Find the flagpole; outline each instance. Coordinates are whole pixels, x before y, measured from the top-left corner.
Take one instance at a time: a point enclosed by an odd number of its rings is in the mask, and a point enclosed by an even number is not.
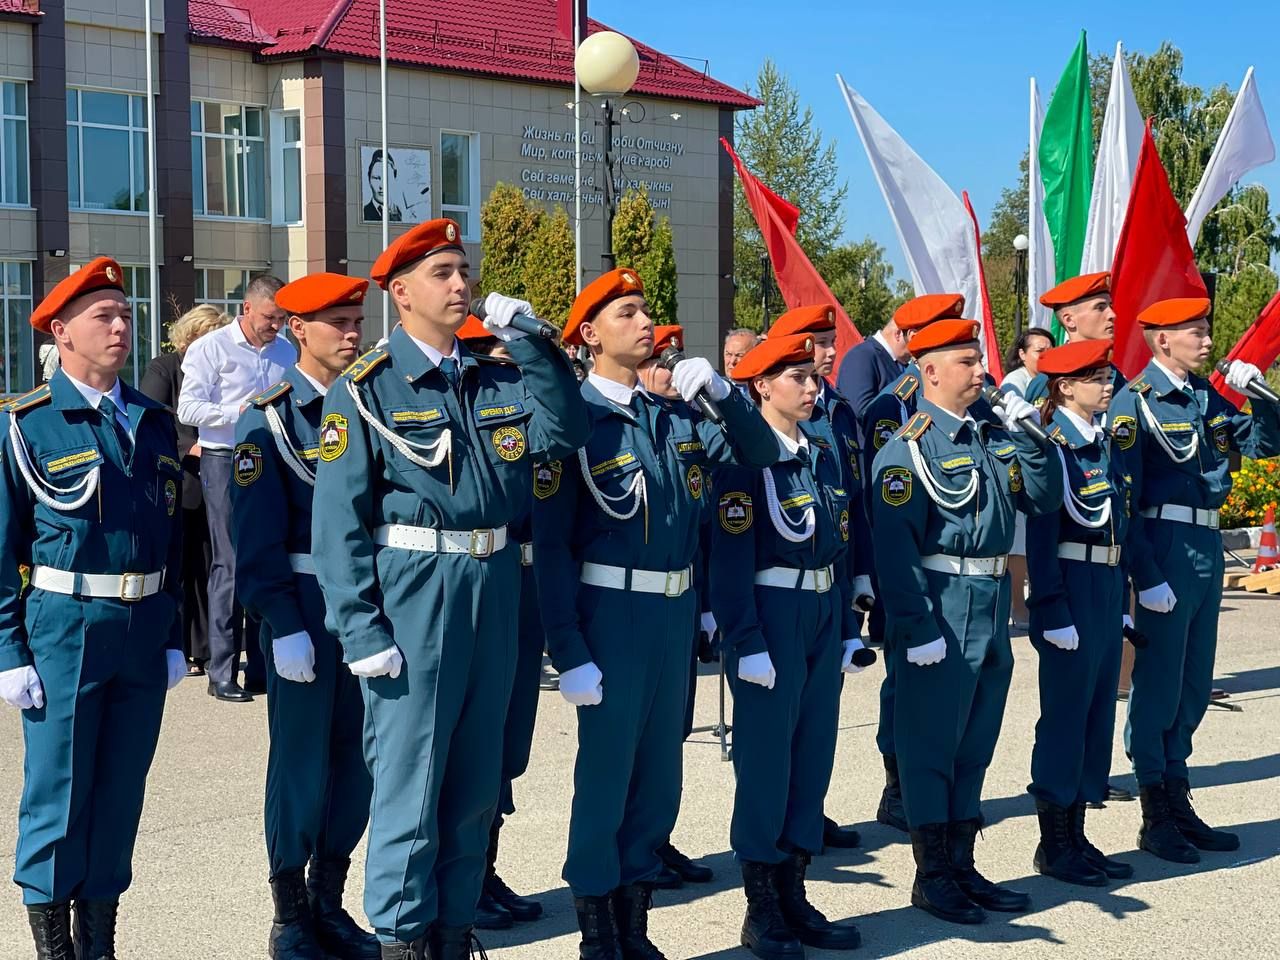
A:
[[[574,217],[575,229],[575,291],[580,293],[582,288],[583,266],[582,233],[582,191],[581,187],[582,161],[581,155],[582,145],[582,128],[580,110],[580,104],[582,93],[580,81],[575,67],[574,74],[574,93],[573,102],[574,128],[575,212]],[[582,41],[580,9],[581,0],[574,0],[574,13],[573,40],[575,54]]]
[[[144,0],[144,27],[146,84],[146,130],[148,177],[147,203],[149,295],[150,358],[158,355],[160,330],[157,249],[157,209],[154,83],[153,68],[153,48],[152,0]],[[133,359],[135,384],[140,382],[138,371],[138,359],[135,351]]]
[[[379,0],[380,119],[381,131],[382,183],[383,192],[381,238],[383,251],[389,246],[389,224],[390,194],[389,171],[391,167],[388,149],[387,90],[387,51],[386,0]],[[389,293],[384,289],[382,293],[382,331],[383,339],[389,337]]]

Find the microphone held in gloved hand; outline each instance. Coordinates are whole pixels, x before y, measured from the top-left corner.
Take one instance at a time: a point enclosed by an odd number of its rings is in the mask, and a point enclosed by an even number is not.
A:
[[[858,667],[863,668],[873,665],[878,659],[876,651],[867,647],[863,647],[854,651],[851,658],[852,664]]]
[[[1049,443],[1048,435],[1041,425],[1032,416],[1028,415],[1019,419],[1018,424],[1025,433],[1041,444]],[[983,391],[983,395],[993,407],[1003,407],[1006,394],[995,387],[988,386]]]
[[[1253,378],[1246,386],[1247,391],[1256,397],[1275,403],[1280,403],[1280,396],[1261,378]],[[1220,360],[1214,368],[1225,377],[1232,366],[1229,360]]]
[[[547,321],[523,314],[516,314],[511,321],[510,326],[527,335],[558,342],[561,336],[561,329]],[[486,320],[485,298],[477,297],[470,302],[470,313],[482,321]]]
[[[717,424],[723,424],[724,419],[717,403],[709,397],[704,388],[698,391],[694,399],[696,404],[703,416]],[[658,359],[659,364],[669,372],[673,372],[676,365],[685,359],[684,355],[676,346],[670,346],[662,352]]]

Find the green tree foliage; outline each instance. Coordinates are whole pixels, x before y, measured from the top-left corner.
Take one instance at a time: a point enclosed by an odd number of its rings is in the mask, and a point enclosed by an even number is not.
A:
[[[895,282],[892,268],[884,260],[885,249],[868,237],[859,243],[844,243],[834,248],[817,264],[819,271],[835,296],[863,335],[868,336],[885,326],[898,306],[913,294],[911,285],[901,280]]]
[[[524,286],[524,262],[529,246],[529,242],[545,214],[526,201],[520,189],[512,185],[499,182],[481,207],[482,240],[481,245],[481,275],[477,293],[482,295],[495,292],[527,300]]]
[[[644,284],[646,296],[655,324],[678,324],[678,287],[673,238],[669,218],[656,218],[645,188],[627,190],[620,200],[613,224],[613,239],[615,258],[619,266],[629,266],[636,270]]]
[[[560,325],[564,325],[576,294],[574,278],[575,249],[573,232],[565,208],[557,206],[552,214],[540,213],[536,227],[528,237],[527,248],[523,257],[521,278],[524,299],[530,302],[538,316]]]

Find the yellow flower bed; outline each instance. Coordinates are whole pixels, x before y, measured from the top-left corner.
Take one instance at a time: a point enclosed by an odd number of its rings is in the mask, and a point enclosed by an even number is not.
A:
[[[1267,506],[1275,507],[1280,501],[1280,466],[1275,459],[1256,461],[1243,458],[1240,470],[1235,473],[1232,490],[1221,511],[1221,526],[1228,529],[1261,525]]]

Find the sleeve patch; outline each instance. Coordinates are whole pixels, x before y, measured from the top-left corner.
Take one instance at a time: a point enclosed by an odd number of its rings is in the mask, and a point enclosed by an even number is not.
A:
[[[555,495],[559,490],[563,469],[562,461],[555,460],[544,464],[536,464],[533,469],[533,491],[536,498],[540,500],[545,500]]]
[[[241,443],[236,446],[233,455],[233,476],[236,484],[242,487],[247,487],[261,477],[263,466],[263,457],[261,449],[257,445],[250,443]]]
[[[1112,424],[1112,434],[1120,449],[1125,450],[1132,448],[1137,438],[1137,425],[1136,420],[1133,416],[1122,415],[1115,418]]]
[[[901,426],[899,422],[892,419],[884,418],[876,421],[872,436],[873,444],[876,450],[881,449]]]
[[[743,491],[727,492],[719,498],[719,519],[722,529],[731,534],[741,534],[750,528],[753,520],[753,502],[751,497]]]
[[[337,413],[330,413],[324,417],[320,429],[319,457],[321,461],[330,462],[337,460],[346,450],[348,445],[348,419]]]
[[[913,483],[913,476],[908,469],[901,467],[887,467],[883,473],[882,478],[882,497],[885,503],[895,507],[904,505],[911,499]]]

